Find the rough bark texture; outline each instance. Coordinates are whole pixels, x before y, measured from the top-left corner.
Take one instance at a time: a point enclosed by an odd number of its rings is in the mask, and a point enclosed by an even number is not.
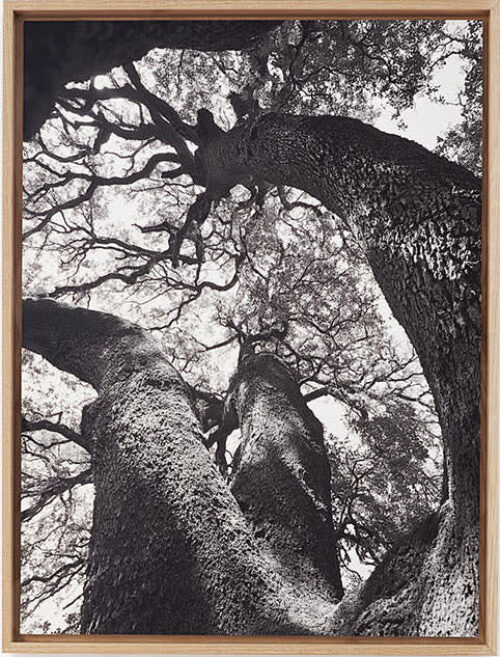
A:
[[[299,387],[283,363],[273,355],[261,354],[243,359],[233,381],[230,403],[237,415],[242,437],[235,471],[232,477],[231,489],[246,517],[251,521],[255,536],[271,547],[274,554],[285,565],[294,580],[303,582],[304,587],[319,590],[326,588],[339,600],[343,595],[331,509],[331,474],[323,436],[323,427],[304,402]]]
[[[241,50],[251,47],[262,36],[279,23],[271,21],[120,21],[42,22],[30,21],[25,23],[24,62],[24,139],[31,139],[52,111],[56,99],[68,81],[84,81],[97,74],[104,74],[114,67],[140,59],[152,48],[184,48],[205,51],[230,50]]]
[[[357,120],[344,117],[305,117],[269,114],[251,124],[238,127],[204,145],[196,157],[203,164],[208,188],[223,189],[249,177],[301,189],[318,198],[326,207],[342,217],[358,239],[395,317],[404,327],[417,352],[435,399],[441,424],[447,460],[448,500],[442,507],[439,526],[418,579],[422,600],[420,615],[416,613],[403,626],[408,633],[469,635],[477,633],[478,607],[479,444],[480,354],[480,296],[481,184],[470,172],[437,156],[413,142],[381,132]],[[386,610],[386,619],[369,627],[376,634],[401,625],[396,607]],[[366,597],[366,606],[379,603]],[[402,573],[401,588],[408,584]]]
[[[185,384],[148,334],[137,327],[110,315],[45,300],[23,302],[23,343],[26,348],[41,354],[56,366],[92,384],[98,390],[98,399],[85,410],[82,426],[83,435],[92,442],[92,462],[95,491],[94,517],[82,617],[82,631],[89,633],[216,634],[298,634],[335,633],[335,600],[322,591],[302,588],[301,582],[292,580],[274,552],[256,540],[239,507],[202,444],[197,419]]]
[[[394,314],[406,330],[417,351],[439,413],[447,458],[448,498],[440,510],[437,523],[419,529],[396,549],[367,583],[363,602],[353,626],[360,632],[468,635],[477,633],[478,597],[480,327],[480,183],[468,171],[432,154],[416,144],[379,131],[356,120],[342,117],[305,117],[268,114],[251,125],[242,126],[206,144],[199,154],[209,189],[223,191],[250,177],[305,190],[343,218],[361,243],[378,282]],[[131,33],[125,37],[122,24],[52,24],[52,38],[43,34],[39,23],[26,24],[25,129],[29,138],[49,114],[57,95],[68,80],[83,79],[140,56],[153,46],[213,49],[247,47],[240,30],[230,34],[227,24],[212,23],[216,37],[207,26],[194,28],[191,22],[176,42],[162,23],[130,24]],[[105,337],[107,327],[96,345],[75,351],[78,357],[68,365],[70,371],[106,381],[111,367],[98,365],[101,348],[110,351],[119,371],[126,367]],[[120,429],[140,419],[141,405],[150,395],[138,395],[134,385],[147,385],[136,372],[130,379],[121,382],[127,402],[115,419]],[[410,582],[401,555],[408,554],[408,543],[422,544],[427,545],[422,566],[414,566]],[[120,405],[113,397],[113,385],[105,386],[105,402],[98,402],[91,426]],[[390,602],[406,594],[417,596],[420,604],[401,621],[398,606]],[[120,462],[121,432],[109,436],[109,467]],[[385,579],[399,582],[399,589],[388,597],[373,583]],[[273,26],[244,24],[244,32],[252,39]],[[159,412],[159,426],[152,429],[152,435],[171,422]],[[142,425],[140,434],[130,429],[132,445],[145,436]],[[145,441],[153,463],[158,445]],[[93,627],[106,627],[108,615],[94,621]],[[168,384],[169,401],[181,387]],[[152,466],[146,486],[153,485]]]

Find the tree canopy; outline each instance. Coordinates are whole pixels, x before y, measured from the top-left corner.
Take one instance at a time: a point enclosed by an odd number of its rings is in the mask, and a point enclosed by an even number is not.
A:
[[[140,325],[158,339],[166,355],[188,383],[202,421],[204,442],[225,478],[230,480],[240,438],[238,428],[224,425],[223,405],[239,360],[245,352],[276,354],[291,370],[307,403],[324,425],[333,483],[332,513],[344,587],[352,593],[403,535],[437,509],[447,494],[443,486],[441,432],[434,399],[411,341],[392,314],[374,278],[362,242],[343,216],[302,191],[254,177],[242,180],[212,168],[204,155],[222,132],[250,126],[266,114],[344,115],[368,122],[389,121],[394,132],[411,135],[405,123],[421,97],[457,108],[457,122],[436,135],[435,151],[477,173],[481,171],[481,27],[478,22],[421,21],[286,21],[245,43],[245,49],[204,51],[158,42],[133,56],[134,62],[111,58],[105,70],[91,69],[53,90],[55,102],[44,124],[24,145],[24,296],[54,299],[116,314]],[[83,406],[96,396],[91,387],[27,351],[23,354],[23,623],[26,631],[77,632],[90,526],[92,497],[91,452],[78,430]],[[450,65],[457,72],[457,88],[444,94],[438,75]],[[53,621],[46,610],[58,608]]]

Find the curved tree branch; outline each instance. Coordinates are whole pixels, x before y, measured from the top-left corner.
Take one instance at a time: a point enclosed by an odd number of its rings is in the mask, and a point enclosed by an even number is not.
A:
[[[24,416],[22,422],[22,430],[27,432],[46,431],[58,433],[68,440],[78,445],[84,449],[89,453],[91,453],[91,447],[87,441],[79,434],[63,423],[50,421],[45,419],[33,421],[27,420]]]

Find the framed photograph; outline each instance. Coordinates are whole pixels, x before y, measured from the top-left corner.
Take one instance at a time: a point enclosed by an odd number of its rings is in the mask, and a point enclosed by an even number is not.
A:
[[[3,646],[5,652],[452,655],[496,655],[498,394],[499,166],[499,1],[495,0],[223,1],[174,0],[108,1],[4,2],[3,363]]]

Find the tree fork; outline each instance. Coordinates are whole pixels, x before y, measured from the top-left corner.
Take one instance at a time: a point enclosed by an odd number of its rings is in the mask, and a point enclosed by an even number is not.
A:
[[[95,493],[94,517],[82,614],[83,633],[212,634],[334,634],[336,602],[323,591],[305,590],[301,583],[289,579],[276,554],[258,544],[237,503],[203,445],[199,426],[187,387],[147,332],[114,316],[45,300],[28,300],[23,303],[23,346],[46,357],[52,364],[94,385],[100,396],[83,411],[82,434],[92,445],[92,464]]]

